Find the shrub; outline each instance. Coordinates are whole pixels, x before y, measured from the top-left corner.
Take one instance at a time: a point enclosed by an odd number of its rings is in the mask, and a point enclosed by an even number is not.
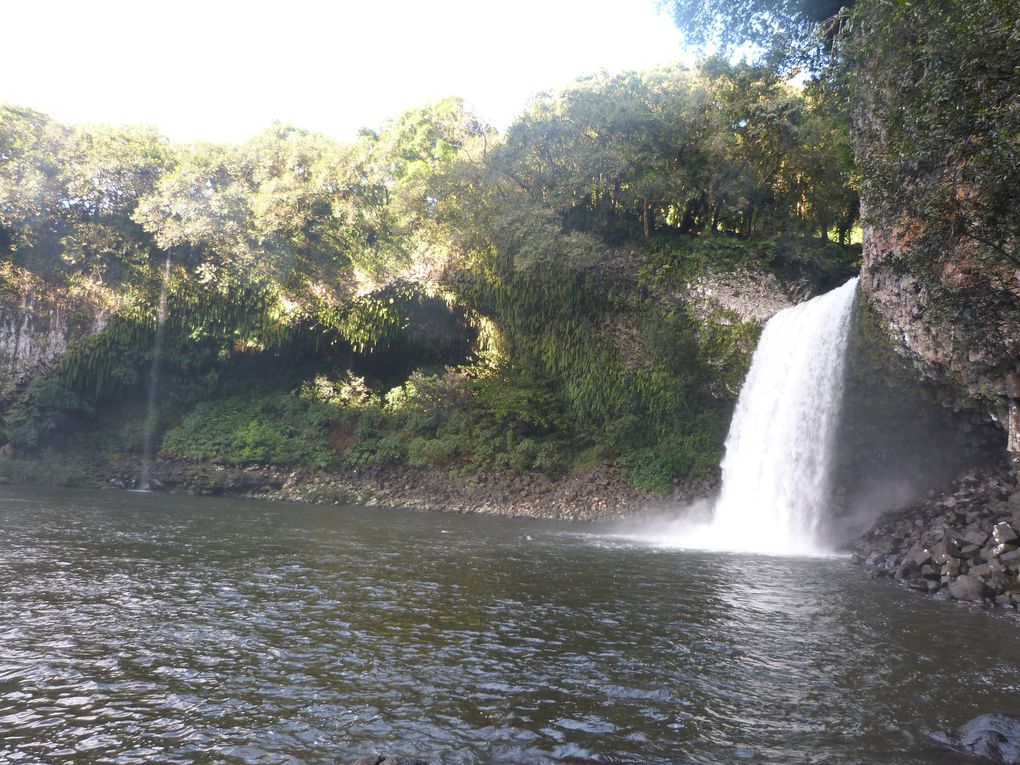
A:
[[[162,448],[165,452],[196,460],[220,459],[231,464],[265,463],[327,465],[332,460],[328,437],[329,417],[318,407],[289,394],[279,394],[253,399],[235,397],[202,403],[165,437]]]

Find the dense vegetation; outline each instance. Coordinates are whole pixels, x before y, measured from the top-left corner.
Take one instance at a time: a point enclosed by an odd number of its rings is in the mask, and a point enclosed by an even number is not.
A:
[[[329,467],[395,463],[470,471],[497,469],[535,470],[555,474],[605,460],[618,462],[633,483],[657,488],[716,470],[729,413],[759,327],[726,313],[699,314],[685,298],[690,282],[712,271],[769,271],[827,286],[853,268],[857,198],[846,122],[819,85],[794,88],[769,68],[708,59],[694,71],[677,67],[592,77],[536,99],[503,136],[451,99],[413,110],[348,144],[278,124],[241,146],[172,146],[151,129],[64,126],[28,109],[0,106],[0,264],[6,301],[41,283],[81,311],[103,313],[103,330],[70,350],[51,371],[7,393],[1,434],[21,455],[66,449],[104,459],[141,454],[144,444],[146,393],[154,360],[161,380],[156,423],[163,453],[199,460]]]

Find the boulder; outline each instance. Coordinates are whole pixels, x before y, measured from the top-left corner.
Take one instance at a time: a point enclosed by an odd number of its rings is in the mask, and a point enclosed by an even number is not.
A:
[[[956,558],[951,558],[941,567],[941,573],[946,576],[954,577],[960,574],[960,560]]]
[[[953,540],[962,545],[965,543],[964,536],[961,532],[956,529],[951,527],[947,527],[944,532],[944,538],[948,540]]]
[[[1019,536],[1009,523],[1002,522],[994,525],[992,534],[996,544],[1013,543],[1017,540]]]
[[[895,579],[909,581],[918,578],[920,574],[920,569],[908,560],[900,564],[893,575]]]
[[[1000,560],[1005,564],[1010,565],[1015,567],[1020,561],[1020,550],[1014,550],[1012,551],[1006,552],[1000,555]]]
[[[988,538],[988,534],[980,529],[973,529],[967,531],[964,535],[964,540],[970,545],[976,546],[980,547],[984,545]]]
[[[922,566],[931,559],[931,552],[919,544],[913,546],[907,554],[905,559],[905,563],[918,567]]]
[[[959,557],[967,559],[975,557],[979,553],[981,549],[979,545],[969,544],[961,549]]]
[[[938,734],[934,738],[950,748],[965,755],[1004,765],[1020,765],[1020,717],[1004,714],[992,713],[979,716],[966,723],[954,734]]]
[[[950,583],[948,587],[949,594],[953,599],[972,602],[979,602],[984,600],[985,596],[985,584],[978,578],[969,574],[965,574]]]

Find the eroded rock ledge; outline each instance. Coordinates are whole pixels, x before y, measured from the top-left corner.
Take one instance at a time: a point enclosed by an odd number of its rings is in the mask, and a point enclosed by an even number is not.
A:
[[[1002,468],[970,471],[961,476],[950,491],[914,506],[884,515],[873,528],[851,545],[854,556],[872,576],[891,577],[923,592],[938,593],[961,601],[990,602],[1016,609],[1020,603],[1020,478],[1017,471]]]

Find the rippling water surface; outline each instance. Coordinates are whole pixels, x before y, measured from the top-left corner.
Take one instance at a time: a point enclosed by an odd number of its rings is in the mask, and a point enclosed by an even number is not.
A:
[[[925,734],[990,710],[1020,713],[1020,622],[1013,616],[929,600],[890,585],[863,580],[855,566],[842,559],[790,559],[659,550],[598,536],[587,527],[369,509],[312,507],[122,493],[41,492],[0,488],[0,763],[139,762],[332,763],[376,752],[414,754],[434,762],[955,763],[928,743]]]

